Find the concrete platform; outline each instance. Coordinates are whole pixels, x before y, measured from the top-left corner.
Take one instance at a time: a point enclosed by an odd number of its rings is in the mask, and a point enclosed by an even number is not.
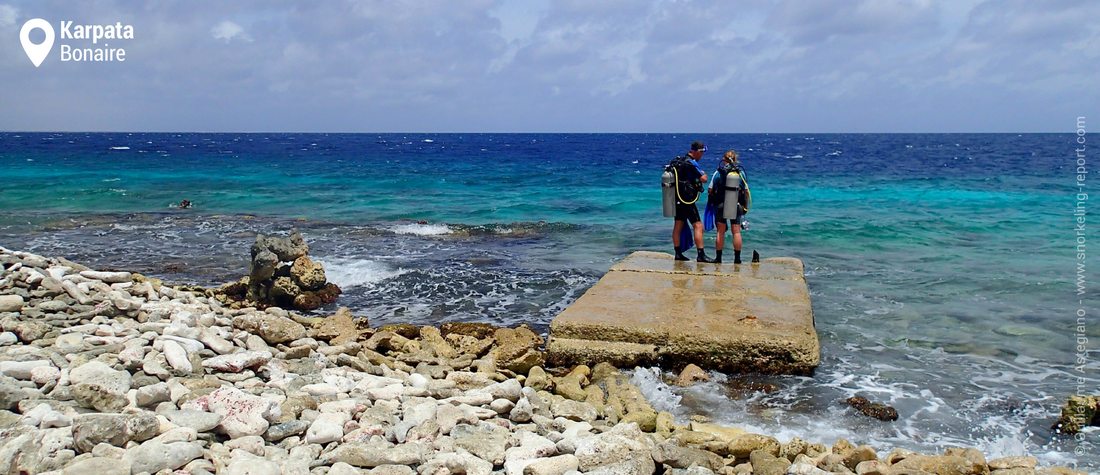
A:
[[[551,322],[548,348],[550,362],[555,365],[594,364],[605,361],[620,367],[635,365],[658,365],[675,368],[694,363],[704,368],[735,372],[810,374],[819,364],[820,348],[802,262],[794,258],[768,258],[757,264],[711,264],[677,261],[670,254],[640,251],[634,253],[612,267],[601,280]]]

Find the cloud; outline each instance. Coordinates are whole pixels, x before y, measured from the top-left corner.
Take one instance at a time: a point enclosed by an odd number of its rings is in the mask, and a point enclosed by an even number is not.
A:
[[[228,43],[235,39],[239,39],[246,42],[252,42],[253,40],[244,30],[239,24],[228,20],[224,20],[216,25],[211,29],[212,36],[216,39],[222,40]]]
[[[9,27],[15,25],[18,14],[18,10],[14,7],[4,4],[0,4],[0,27]]]
[[[137,7],[121,0],[82,2],[40,0],[33,15],[87,23],[133,23],[138,37],[126,43],[126,65],[50,64],[39,70],[28,66],[18,42],[0,41],[0,64],[19,65],[0,69],[5,109],[28,111],[28,115],[0,115],[0,130],[99,128],[118,130],[515,131],[722,131],[999,130],[1003,129],[1048,130],[1058,117],[1100,100],[1088,79],[1100,76],[1100,19],[1096,2],[1033,3],[1025,0],[955,2],[843,0],[767,0],[587,1],[423,0],[294,2],[258,0],[207,3],[201,10],[188,1],[166,0]],[[117,112],[101,123],[76,122],[94,102]],[[1019,115],[1009,104],[1026,100],[1047,105],[1033,113]],[[15,22],[17,12],[0,5],[0,25]],[[46,112],[35,112],[31,99],[52,104]],[[66,91],[98,91],[83,99]],[[945,118],[942,110],[963,111]]]

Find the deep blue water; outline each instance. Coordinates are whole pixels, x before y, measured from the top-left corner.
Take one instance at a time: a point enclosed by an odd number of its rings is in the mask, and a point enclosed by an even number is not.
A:
[[[739,150],[755,198],[744,246],[768,256],[794,256],[804,260],[823,346],[823,365],[814,378],[777,378],[782,391],[746,398],[725,394],[723,385],[684,392],[678,411],[701,411],[735,425],[829,442],[837,437],[930,450],[953,444],[976,445],[993,454],[1031,453],[1050,463],[1098,463],[1097,455],[1074,456],[1082,444],[1049,432],[1059,405],[1076,387],[1073,314],[1079,305],[1074,286],[1075,136],[1064,134],[165,134],[2,133],[0,141],[0,245],[81,260],[96,266],[132,269],[176,280],[215,284],[244,274],[248,247],[256,232],[280,232],[297,225],[346,294],[341,302],[373,322],[471,320],[545,327],[553,316],[592,285],[612,263],[637,249],[669,251],[670,221],[660,216],[659,169],[693,140],[708,142],[704,168],[713,169],[725,148]],[[894,424],[870,423],[842,408],[841,399],[857,393],[895,405],[903,418]],[[1083,376],[1089,389],[1099,389],[1094,352]],[[196,203],[191,211],[172,208],[182,198]],[[1088,336],[1100,339],[1100,326],[1090,324]],[[1089,291],[1085,302],[1094,310],[1095,291]],[[1094,431],[1084,444],[1100,443]]]

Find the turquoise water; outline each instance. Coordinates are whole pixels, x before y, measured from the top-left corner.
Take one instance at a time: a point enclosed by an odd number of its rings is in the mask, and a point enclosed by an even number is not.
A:
[[[0,134],[0,245],[198,283],[220,283],[244,274],[246,250],[255,233],[301,228],[332,277],[347,290],[341,302],[375,322],[469,320],[546,327],[553,316],[592,285],[612,263],[637,249],[668,251],[671,224],[658,213],[660,167],[696,138],[709,144],[704,166],[712,169],[724,148],[740,150],[755,200],[744,247],[767,256],[793,256],[804,260],[823,346],[823,365],[813,378],[773,378],[780,391],[748,397],[727,391],[729,384],[683,393],[677,411],[703,411],[734,424],[829,442],[838,437],[932,451],[951,444],[978,445],[991,454],[1028,452],[1050,463],[1098,464],[1096,455],[1077,456],[1073,450],[1098,442],[1094,432],[1081,443],[1049,432],[1059,405],[1081,377],[1092,392],[1099,388],[1093,352],[1084,372],[1075,370],[1074,313],[1079,306],[1095,309],[1095,290],[1075,296],[1073,136],[1052,134],[748,134],[726,135],[623,134]],[[902,418],[894,425],[862,420],[838,402],[856,393],[897,406]],[[183,198],[196,203],[191,211],[171,208]],[[1100,326],[1089,324],[1087,336],[1100,339]]]

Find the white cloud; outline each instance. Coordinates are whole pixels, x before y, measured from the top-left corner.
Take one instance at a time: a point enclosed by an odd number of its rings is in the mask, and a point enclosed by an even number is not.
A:
[[[221,22],[212,28],[211,32],[214,38],[228,42],[237,39],[248,42],[253,42],[252,38],[248,35],[240,25],[234,22],[227,20]]]
[[[18,13],[17,9],[9,5],[0,5],[0,27],[14,26],[15,24]]]

